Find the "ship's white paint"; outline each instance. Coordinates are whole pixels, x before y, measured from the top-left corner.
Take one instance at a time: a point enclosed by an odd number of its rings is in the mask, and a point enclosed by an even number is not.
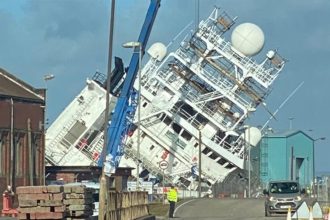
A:
[[[202,175],[203,181],[213,184],[217,181],[223,181],[235,168],[244,169],[244,161],[247,147],[255,146],[260,139],[260,131],[256,128],[242,129],[245,120],[259,105],[270,91],[270,87],[281,71],[284,65],[284,60],[274,51],[268,54],[264,61],[260,64],[233,47],[230,42],[226,41],[222,36],[235,22],[225,13],[220,14],[216,8],[207,19],[201,22],[197,33],[184,39],[179,48],[163,57],[164,51],[159,43],[152,47],[153,55],[141,71],[141,104],[140,171],[147,170],[153,176],[164,174],[167,180],[181,185],[186,180],[191,181],[195,173],[191,173],[198,164],[198,148],[202,149]],[[103,129],[105,102],[105,90],[92,80],[87,80],[87,85],[82,91],[69,105],[49,128],[46,135],[46,158],[52,165],[95,165],[103,145]],[[124,153],[119,166],[137,167],[137,129],[127,135]],[[159,162],[165,160],[169,165],[166,170],[160,169]],[[116,99],[111,97],[110,109],[114,109]],[[138,89],[138,81],[134,81],[134,88]],[[199,134],[201,134],[201,144],[199,147]],[[77,129],[77,125],[82,127],[87,129]],[[137,116],[133,123],[137,124]]]

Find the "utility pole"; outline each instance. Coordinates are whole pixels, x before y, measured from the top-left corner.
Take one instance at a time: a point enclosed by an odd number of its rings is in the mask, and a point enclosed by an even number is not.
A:
[[[251,198],[251,150],[249,145],[248,154],[248,158],[249,156],[248,162],[249,160],[248,164],[249,166],[248,173],[248,197]]]
[[[114,19],[115,7],[115,0],[112,0],[111,8],[110,25],[109,41],[108,56],[108,64],[106,88],[107,93],[106,94],[106,107],[105,111],[104,128],[104,141],[103,152],[102,157],[104,157],[102,161],[105,161],[107,144],[108,144],[108,135],[109,107],[110,93],[111,71],[112,56],[113,38]],[[108,179],[105,175],[104,169],[105,169],[104,165],[102,163],[102,172],[100,180],[99,206],[99,214],[98,219],[101,220],[107,219],[108,213],[107,211],[109,207],[108,200]]]
[[[201,131],[199,128],[199,180],[198,184],[199,198],[201,198],[201,181],[202,171],[201,150],[202,141],[201,137],[202,139],[201,135]]]

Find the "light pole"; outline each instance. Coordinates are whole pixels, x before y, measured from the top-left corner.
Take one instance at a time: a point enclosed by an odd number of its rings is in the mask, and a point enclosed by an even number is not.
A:
[[[247,149],[248,151],[248,159],[247,163],[248,167],[248,198],[252,197],[251,196],[251,163],[250,165],[251,161],[250,159],[251,155],[250,149],[251,151],[250,144],[250,127],[249,125],[245,125],[243,126],[244,132],[245,149],[245,153]],[[248,137],[245,136],[247,135]]]
[[[287,118],[289,119],[289,130],[292,130],[292,121],[296,118],[292,117]]]
[[[248,126],[247,130],[248,128],[248,163],[249,167],[248,172],[249,176],[248,174],[248,197],[251,198],[251,154],[250,139],[250,127]]]
[[[45,89],[44,98],[45,102],[44,111],[44,130],[46,130],[47,120],[48,120],[47,117],[46,112],[47,114],[47,94],[46,94],[48,89],[47,85],[47,81],[53,80],[56,77],[52,74],[45,74],[43,77],[45,84]]]
[[[312,156],[313,160],[313,183],[315,179],[315,146],[314,146],[316,141],[323,140],[327,139],[325,138],[327,137],[320,137],[313,140],[313,158]],[[314,198],[315,196],[315,186],[314,188]],[[318,193],[319,193],[317,190],[317,195],[318,197]]]
[[[141,129],[140,125],[141,113],[141,70],[142,50],[142,44],[139,42],[128,42],[121,45],[125,48],[133,48],[134,50],[138,47],[139,59],[138,78],[138,123],[137,121],[138,125],[137,130],[138,131],[137,138],[137,161],[138,159],[137,166],[137,171],[136,176],[137,180],[136,184],[136,188],[139,192],[139,176],[140,170],[139,172],[140,158],[140,137]]]
[[[45,82],[44,99],[44,112],[42,130],[44,134],[43,136],[44,138],[43,143],[44,147],[44,151],[45,151],[46,143],[45,134],[47,127],[46,127],[48,123],[47,114],[47,91],[48,89],[47,82],[54,79],[56,77],[52,74],[46,74],[43,76],[44,84]],[[43,177],[42,179],[43,183],[41,184],[45,185],[45,167],[44,165],[43,167]],[[45,154],[45,153],[43,153],[43,162],[45,166]]]
[[[201,129],[199,129],[199,175],[198,190],[199,188],[198,192],[199,190],[198,196],[199,194],[199,198],[201,198],[201,181],[202,171],[201,150],[202,140]]]

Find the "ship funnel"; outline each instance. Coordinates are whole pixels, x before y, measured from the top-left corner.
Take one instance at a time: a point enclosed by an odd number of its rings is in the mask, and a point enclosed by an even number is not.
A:
[[[150,56],[158,61],[162,61],[164,57],[165,57],[167,53],[167,49],[165,45],[159,42],[158,42],[156,43],[155,43],[149,48],[147,52]]]

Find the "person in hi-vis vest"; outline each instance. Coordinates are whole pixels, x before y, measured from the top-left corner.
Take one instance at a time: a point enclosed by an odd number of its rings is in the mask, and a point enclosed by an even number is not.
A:
[[[177,201],[177,192],[173,185],[172,185],[170,190],[168,191],[167,196],[167,200],[168,200],[170,205],[169,214],[169,218],[173,218],[174,217],[173,214],[174,216],[175,205]]]

